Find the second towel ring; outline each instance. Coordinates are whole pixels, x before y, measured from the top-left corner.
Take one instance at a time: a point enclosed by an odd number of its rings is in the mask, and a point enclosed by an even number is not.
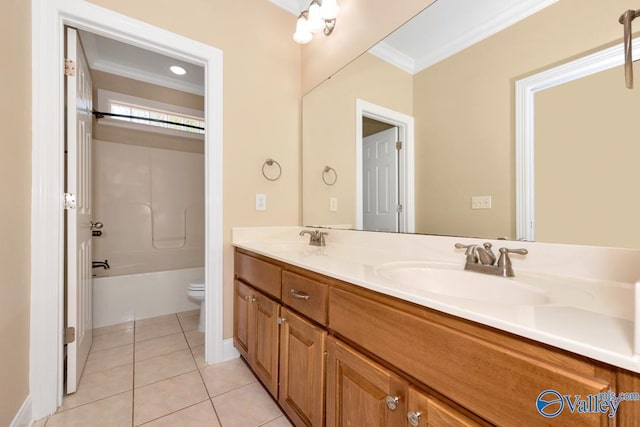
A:
[[[322,180],[326,185],[330,186],[334,185],[337,181],[338,175],[337,177],[337,173],[335,169],[329,166],[325,166],[322,173]],[[329,181],[327,179],[327,174],[332,171],[334,175],[333,180]]]
[[[262,168],[262,173],[265,178],[270,181],[275,181],[279,179],[281,177],[282,171],[281,165],[276,161],[273,159],[269,158],[263,163]],[[272,178],[267,175],[265,171],[265,167],[268,166],[273,166],[274,164],[278,167],[278,171],[277,176],[276,176]]]

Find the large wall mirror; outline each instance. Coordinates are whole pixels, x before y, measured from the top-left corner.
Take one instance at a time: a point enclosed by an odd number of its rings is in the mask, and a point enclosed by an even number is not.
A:
[[[517,239],[533,237],[517,227],[519,215],[516,155],[516,83],[622,43],[622,26],[616,21],[623,11],[635,8],[632,1],[567,0],[527,1],[507,1],[439,0],[303,97],[303,224],[469,237]],[[537,91],[531,117],[535,117],[535,165],[534,197],[535,241],[640,248],[640,193],[637,188],[640,141],[634,125],[640,112],[640,89],[629,90],[625,87],[622,65]],[[321,179],[325,166],[335,169],[338,179],[330,186]],[[372,211],[396,218],[391,221],[365,220]],[[395,138],[402,142],[400,151],[391,156]]]

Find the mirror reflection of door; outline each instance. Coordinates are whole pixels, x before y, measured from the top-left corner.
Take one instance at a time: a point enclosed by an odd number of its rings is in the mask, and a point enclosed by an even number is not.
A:
[[[363,116],[363,154],[362,158],[363,184],[363,229],[370,231],[381,231],[398,232],[400,223],[399,182],[399,160],[397,143],[399,139],[398,127],[369,118]]]

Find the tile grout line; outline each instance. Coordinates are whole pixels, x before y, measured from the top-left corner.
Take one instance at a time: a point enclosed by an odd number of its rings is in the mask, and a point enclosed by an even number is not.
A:
[[[209,395],[208,390],[205,383],[192,350],[191,346],[190,346],[179,318],[176,313],[175,313],[184,338],[187,343],[188,349],[192,357],[195,367],[199,374],[204,386],[207,397],[206,399],[176,410],[169,413],[145,422],[139,426],[145,425],[152,422],[200,404],[208,400],[211,404],[213,406],[213,404]],[[141,388],[159,382],[172,378],[191,373],[194,371],[189,371],[171,377],[148,384],[141,386]],[[214,406],[213,409],[217,419],[220,421]],[[169,353],[164,354],[171,354],[180,351],[185,351],[183,350],[176,350],[176,351]],[[156,357],[160,357],[165,355],[154,356]],[[134,388],[135,390],[135,383]]]
[[[207,398],[214,412],[214,414],[220,426],[223,426],[222,422],[213,402],[213,399],[205,381],[202,372],[202,368],[199,366],[194,354],[193,349],[186,336],[186,332],[183,328],[183,333],[188,346],[190,352],[194,361],[195,365],[204,387],[206,392]],[[205,361],[205,365],[203,368],[207,366]],[[180,324],[182,328],[182,323],[180,323]]]
[[[135,389],[136,367],[136,342],[135,338],[136,330],[136,324],[134,319],[133,328],[133,343],[132,366],[133,371],[132,380],[132,385],[131,408],[131,427],[135,426]]]
[[[183,408],[178,409],[166,414],[161,416],[144,422],[144,423],[137,426],[135,427],[140,427],[163,418],[167,417],[176,413],[187,409],[201,404],[207,401],[206,400],[206,399],[199,402],[197,402]]]

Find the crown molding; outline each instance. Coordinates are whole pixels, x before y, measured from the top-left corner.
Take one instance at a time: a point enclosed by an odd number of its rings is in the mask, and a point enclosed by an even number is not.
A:
[[[91,68],[96,70],[113,74],[123,77],[141,81],[197,95],[204,96],[204,87],[194,84],[168,77],[160,76],[156,74],[147,72],[121,64],[106,60],[98,60],[90,64]]]
[[[487,21],[464,32],[458,37],[443,45],[439,48],[428,52],[424,56],[413,59],[414,65],[409,69],[407,55],[401,53],[382,42],[370,50],[372,54],[404,70],[415,74],[489,37],[527,17],[557,2],[559,0],[521,0],[504,12]]]
[[[415,74],[415,63],[414,59],[384,42],[380,42],[368,51],[371,54],[411,74]]]

